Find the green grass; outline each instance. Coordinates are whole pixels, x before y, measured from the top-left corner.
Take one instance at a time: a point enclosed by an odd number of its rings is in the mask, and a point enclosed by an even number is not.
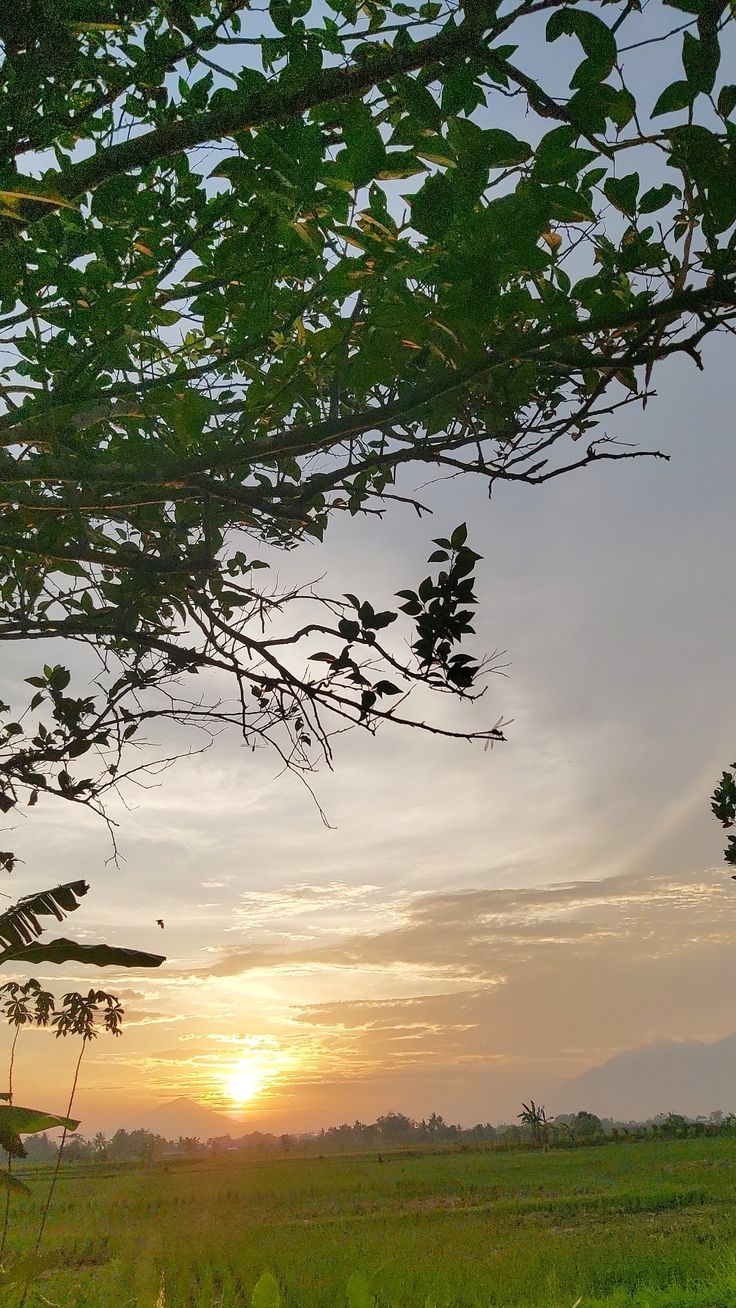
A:
[[[733,1308],[736,1303],[736,1141],[712,1139],[664,1143],[619,1144],[548,1154],[490,1152],[338,1157],[245,1161],[233,1157],[128,1170],[82,1165],[63,1169],[43,1247],[60,1265],[41,1282],[44,1296],[64,1308],[153,1308],[164,1274],[166,1308],[244,1308],[260,1275],[269,1269],[281,1284],[284,1308],[344,1308],[346,1283],[354,1272],[366,1276],[380,1308],[423,1308],[427,1301],[440,1308],[571,1308],[579,1297],[583,1308]],[[15,1200],[9,1247],[11,1258],[27,1252],[48,1183],[48,1171],[31,1173],[32,1198]],[[5,1291],[2,1308],[16,1308],[13,1293]]]

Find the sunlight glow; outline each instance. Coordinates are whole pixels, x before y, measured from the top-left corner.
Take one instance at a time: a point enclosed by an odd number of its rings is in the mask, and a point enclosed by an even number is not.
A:
[[[256,1096],[269,1078],[262,1059],[253,1056],[243,1058],[227,1076],[225,1082],[226,1093],[235,1102],[241,1104],[248,1102]]]

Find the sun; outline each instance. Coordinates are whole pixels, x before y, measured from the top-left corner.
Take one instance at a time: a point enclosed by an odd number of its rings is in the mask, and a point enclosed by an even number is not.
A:
[[[225,1080],[226,1093],[234,1101],[241,1104],[248,1102],[256,1096],[262,1088],[267,1078],[265,1071],[260,1062],[252,1058],[244,1058],[232,1071]]]

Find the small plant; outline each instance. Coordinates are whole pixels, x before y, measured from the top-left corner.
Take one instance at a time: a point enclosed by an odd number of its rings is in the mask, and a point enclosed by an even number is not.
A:
[[[40,1251],[68,1135],[78,1129],[79,1121],[71,1117],[83,1057],[88,1044],[97,1036],[97,1023],[114,1036],[120,1036],[124,1012],[116,996],[104,991],[92,989],[85,995],[75,991],[65,994],[59,1004],[51,992],[44,990],[34,977],[23,984],[9,982],[0,988],[0,1004],[10,1025],[15,1028],[11,1049],[9,1068],[9,1090],[0,1096],[5,1102],[0,1108],[0,1144],[7,1152],[7,1168],[0,1176],[7,1192],[0,1249],[0,1257],[4,1253],[9,1228],[10,1198],[13,1191],[28,1192],[28,1187],[12,1174],[13,1159],[27,1157],[22,1137],[60,1127],[62,1131],[55,1164],[41,1216],[31,1257],[23,1261],[23,1291],[18,1308],[25,1306],[31,1285],[46,1268],[40,1257]],[[16,1105],[13,1101],[13,1076],[19,1033],[27,1027],[54,1027],[56,1037],[77,1036],[81,1041],[65,1116]],[[17,1279],[21,1274],[17,1265],[10,1270]]]
[[[27,1157],[22,1137],[60,1127],[62,1131],[55,1164],[31,1256],[10,1268],[0,1265],[0,1284],[22,1283],[23,1288],[18,1308],[24,1308],[32,1284],[45,1269],[40,1250],[68,1134],[77,1130],[80,1122],[71,1116],[83,1058],[87,1046],[97,1035],[99,1026],[114,1036],[120,1035],[124,1012],[116,996],[93,987],[86,994],[76,991],[67,992],[60,1001],[33,976],[25,982],[10,981],[0,987],[0,1010],[14,1029],[8,1068],[8,1090],[0,1093],[0,1145],[7,1153],[7,1166],[0,1174],[0,1187],[5,1188],[5,1204],[0,1242],[0,1260],[4,1256],[9,1227],[11,1193],[28,1192],[28,1188],[13,1172],[13,1160]],[[64,938],[42,943],[38,939],[44,929],[40,919],[49,916],[61,922],[68,913],[75,911],[88,889],[86,881],[74,881],[20,899],[0,915],[0,964],[81,962],[99,966],[160,966],[164,957],[104,944],[86,945]],[[53,1029],[57,1038],[76,1037],[81,1041],[65,1116],[14,1104],[13,1081],[20,1031],[29,1027]]]
[[[542,1147],[547,1151],[549,1144],[550,1125],[544,1105],[537,1106],[532,1098],[528,1104],[522,1102],[522,1111],[517,1115],[523,1126],[529,1127],[533,1143],[538,1147]]]

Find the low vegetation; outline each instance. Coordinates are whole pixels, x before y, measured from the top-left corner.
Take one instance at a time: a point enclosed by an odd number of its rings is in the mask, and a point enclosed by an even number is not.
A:
[[[466,1127],[448,1122],[436,1112],[418,1121],[402,1113],[388,1112],[370,1123],[356,1120],[313,1132],[298,1134],[253,1131],[234,1137],[230,1134],[204,1139],[186,1134],[171,1139],[141,1127],[130,1131],[121,1128],[108,1138],[102,1131],[89,1138],[80,1133],[64,1143],[63,1160],[65,1164],[94,1160],[101,1164],[160,1162],[172,1157],[205,1157],[236,1153],[257,1158],[279,1154],[320,1155],[389,1150],[407,1146],[454,1146],[460,1150],[481,1146],[501,1150],[511,1148],[570,1148],[608,1143],[616,1140],[677,1139],[724,1136],[736,1139],[736,1115],[719,1111],[693,1119],[671,1111],[642,1121],[621,1121],[600,1117],[586,1110],[547,1117],[544,1107],[536,1108],[533,1102],[518,1115],[519,1123],[494,1124],[487,1122]],[[25,1156],[31,1164],[51,1163],[58,1155],[58,1144],[44,1132],[25,1139]]]
[[[360,1308],[571,1308],[653,1308],[730,1308],[736,1300],[736,1209],[733,1204],[736,1139],[706,1136],[696,1139],[612,1140],[602,1146],[544,1151],[447,1145],[400,1148],[378,1154],[248,1159],[236,1154],[192,1160],[174,1158],[136,1167],[104,1163],[72,1163],[62,1170],[46,1233],[45,1267],[37,1302],[79,1308],[246,1308],[265,1272],[275,1278],[283,1308],[320,1308],[337,1304]],[[22,1262],[47,1186],[49,1168],[28,1170],[31,1194],[18,1200],[11,1227],[4,1305],[15,1308],[12,1263]],[[272,1282],[266,1279],[256,1296],[256,1308],[275,1308]]]

